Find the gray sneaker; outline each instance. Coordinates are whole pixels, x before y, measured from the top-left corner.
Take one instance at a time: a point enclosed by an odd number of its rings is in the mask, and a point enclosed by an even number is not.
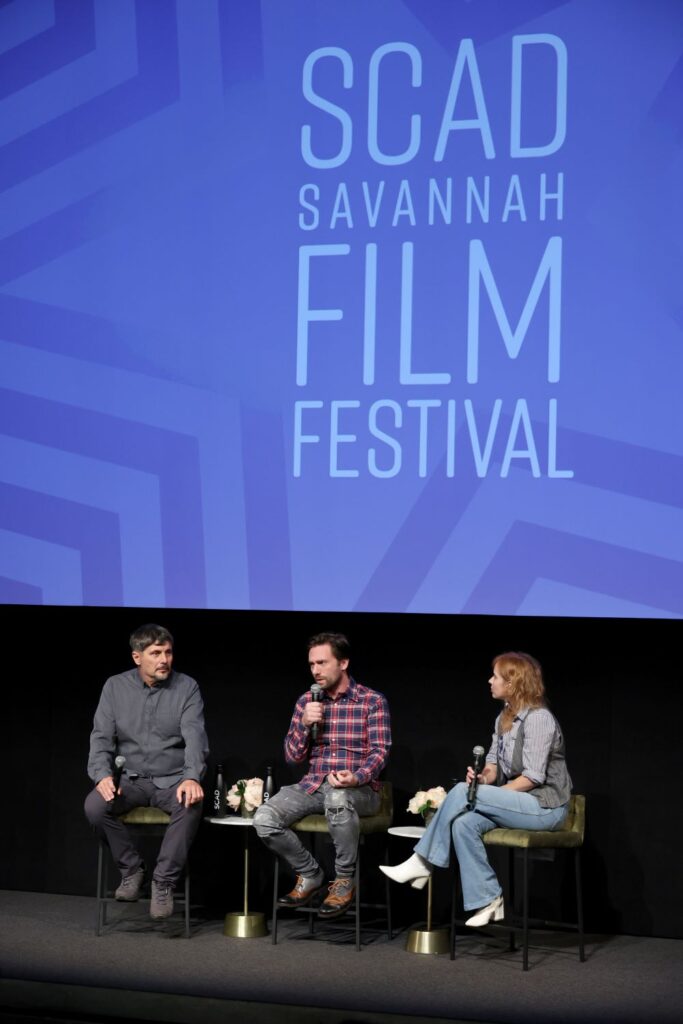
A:
[[[152,882],[151,888],[150,916],[154,919],[164,919],[169,917],[173,913],[174,903],[174,889],[169,884]]]
[[[121,884],[115,891],[115,899],[119,901],[133,902],[138,900],[145,875],[144,865],[141,865],[138,869],[131,874],[122,878]]]

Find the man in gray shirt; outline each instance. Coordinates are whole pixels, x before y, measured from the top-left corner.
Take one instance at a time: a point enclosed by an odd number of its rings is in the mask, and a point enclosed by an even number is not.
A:
[[[135,668],[107,679],[95,714],[87,772],[96,785],[85,800],[86,819],[107,841],[123,878],[115,894],[116,900],[137,901],[146,874],[143,861],[119,815],[140,806],[157,806],[170,815],[152,878],[151,916],[156,919],[167,918],[173,911],[173,893],[201,819],[204,792],[201,785],[208,755],[202,700],[196,681],[188,676],[173,671],[173,637],[165,628],[151,623],[138,628],[129,638]],[[115,792],[114,771],[116,758],[125,758],[125,771]]]

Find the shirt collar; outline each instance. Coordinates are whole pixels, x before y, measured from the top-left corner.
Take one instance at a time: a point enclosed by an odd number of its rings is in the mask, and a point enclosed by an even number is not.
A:
[[[149,690],[153,692],[163,689],[168,685],[173,675],[173,669],[166,680],[158,681],[154,686],[150,687],[145,683],[137,667],[133,670],[136,683],[145,691]]]
[[[340,694],[337,700],[333,700],[326,693],[325,695],[332,703],[336,703],[341,698],[357,702],[360,700],[360,696],[358,692],[358,685],[353,678],[354,677],[349,676],[349,686],[344,692]]]
[[[353,701],[358,702],[360,698],[358,691],[358,685],[353,678],[354,677],[349,677],[349,686],[345,694],[348,699]]]

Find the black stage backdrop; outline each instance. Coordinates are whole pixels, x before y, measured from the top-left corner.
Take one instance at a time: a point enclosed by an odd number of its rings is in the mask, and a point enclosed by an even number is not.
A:
[[[84,608],[5,607],[6,666],[4,692],[9,698],[9,716],[5,718],[4,801],[0,879],[1,888],[85,895],[94,893],[96,844],[81,811],[90,784],[85,771],[92,717],[104,678],[129,666],[128,632],[144,622],[158,621],[170,628],[176,640],[176,667],[198,679],[204,696],[211,752],[208,783],[221,760],[229,782],[246,775],[263,775],[267,764],[273,763],[278,786],[297,777],[283,762],[282,743],[295,699],[308,685],[306,638],[323,628],[347,632],[353,646],[352,671],[357,679],[386,693],[392,710],[394,745],[386,776],[395,786],[397,823],[420,823],[405,808],[414,791],[462,778],[474,744],[488,745],[496,709],[487,686],[492,656],[508,649],[527,650],[543,662],[551,707],[563,725],[575,791],[587,796],[587,839],[584,855],[585,903],[589,931],[683,938],[679,853],[674,840],[680,781],[681,672],[675,640],[681,629],[678,621],[296,613]],[[240,905],[240,844],[204,825],[193,850],[194,891],[209,914]],[[571,894],[571,877],[541,862],[535,868],[541,900],[551,904]],[[271,863],[258,848],[252,873],[253,899],[268,906]],[[437,891],[440,914],[446,918],[452,877],[441,871]],[[397,893],[406,920],[418,912],[414,893]],[[392,860],[408,855],[404,840],[393,839]]]

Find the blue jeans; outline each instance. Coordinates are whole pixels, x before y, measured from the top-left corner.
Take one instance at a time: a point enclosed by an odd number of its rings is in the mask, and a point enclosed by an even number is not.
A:
[[[269,849],[286,861],[295,872],[306,877],[313,877],[320,869],[316,860],[289,826],[308,814],[324,813],[335,849],[335,877],[352,877],[355,869],[359,836],[359,817],[376,814],[380,803],[380,793],[369,786],[336,788],[325,782],[311,795],[297,784],[283,787],[266,803],[259,807],[254,818],[254,829]]]
[[[458,859],[461,878],[464,908],[468,911],[485,906],[501,894],[502,890],[497,878],[489,863],[482,835],[498,826],[533,830],[557,830],[562,824],[567,814],[568,804],[555,808],[543,808],[531,792],[521,792],[492,785],[480,785],[477,790],[475,810],[467,810],[467,783],[458,783],[449,793],[414,850],[432,865],[445,868],[449,866],[451,839]]]

